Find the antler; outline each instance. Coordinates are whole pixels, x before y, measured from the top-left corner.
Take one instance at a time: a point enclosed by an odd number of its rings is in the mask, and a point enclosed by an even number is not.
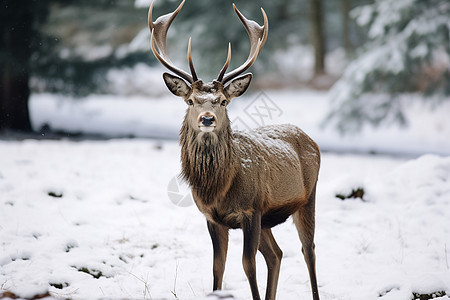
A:
[[[176,10],[174,12],[158,17],[154,23],[152,20],[152,13],[154,2],[154,0],[149,8],[148,19],[148,23],[151,33],[151,43],[152,51],[157,59],[168,69],[186,80],[191,84],[198,80],[192,61],[191,52],[191,39],[189,39],[188,52],[188,57],[189,65],[191,72],[192,76],[187,73],[173,64],[167,54],[166,47],[166,39],[168,30],[172,22],[180,11],[184,4],[186,0],[183,0]]]
[[[266,14],[263,8],[261,8],[264,20],[264,25],[262,26],[255,22],[256,21],[249,20],[240,12],[233,3],[233,7],[236,13],[243,24],[248,34],[251,43],[250,52],[248,57],[246,61],[241,66],[230,72],[226,74],[225,73],[229,65],[231,57],[231,46],[229,43],[228,51],[227,60],[219,74],[217,80],[223,84],[231,80],[246,71],[254,62],[258,56],[264,45],[267,39],[268,35],[268,19]]]

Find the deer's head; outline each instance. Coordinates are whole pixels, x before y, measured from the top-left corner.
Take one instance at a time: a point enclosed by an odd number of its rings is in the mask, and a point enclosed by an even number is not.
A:
[[[231,44],[228,45],[228,52],[227,59],[217,78],[211,82],[205,83],[197,77],[193,64],[191,54],[191,39],[189,39],[187,54],[191,75],[175,66],[168,57],[166,49],[166,38],[168,30],[172,22],[183,6],[185,1],[183,0],[175,11],[157,18],[155,22],[152,21],[152,12],[154,1],[150,6],[148,18],[148,22],[151,33],[151,42],[152,50],[155,56],[163,65],[177,76],[167,73],[163,73],[163,78],[168,89],[175,95],[183,98],[188,106],[186,118],[191,128],[198,132],[212,132],[219,131],[229,125],[226,108],[232,99],[241,95],[247,90],[252,78],[252,73],[242,75],[254,62],[265,43],[268,35],[268,19],[263,9],[261,9],[264,19],[264,26],[260,26],[256,22],[246,19],[233,4],[234,9],[236,13],[246,29],[251,42],[250,52],[246,61],[241,66],[226,74],[231,58]]]

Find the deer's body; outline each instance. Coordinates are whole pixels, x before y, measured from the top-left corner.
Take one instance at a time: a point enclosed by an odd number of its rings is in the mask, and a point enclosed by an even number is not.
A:
[[[253,64],[267,39],[268,33],[268,19],[263,9],[264,27],[247,19],[234,7],[235,11],[247,30],[251,42],[250,53],[245,63],[233,71],[226,73],[231,57],[231,46],[229,45],[227,60],[216,80],[206,83],[198,79],[192,63],[190,41],[188,48],[188,59],[192,76],[173,65],[167,55],[165,38],[170,25],[183,6],[184,0],[174,12],[160,17],[153,23],[152,18],[153,3],[149,11],[149,26],[152,32],[151,43],[153,53],[160,62],[178,76],[164,73],[163,78],[170,91],[184,100],[188,106],[180,134],[182,173],[191,186],[195,202],[202,213],[206,216],[208,229],[212,240],[214,256],[213,275],[213,290],[221,289],[228,244],[228,229],[241,228],[244,236],[243,255],[243,267],[249,282],[254,300],[260,299],[256,278],[255,254],[259,249],[266,261],[268,269],[266,300],[275,299],[282,254],[271,232],[271,228],[283,222],[292,214],[302,245],[302,251],[309,271],[313,300],[319,300],[315,268],[314,240],[315,220],[315,192],[320,162],[320,153],[317,144],[297,127],[290,125],[266,126],[250,132],[232,132],[226,108],[232,100],[245,92],[252,78],[251,74],[240,75]]]
[[[217,223],[234,229],[242,227],[242,221],[257,210],[261,211],[261,228],[270,228],[283,222],[301,207],[307,204],[310,195],[316,183],[318,167],[320,163],[320,154],[317,146],[300,128],[290,125],[279,125],[262,127],[250,132],[228,132],[223,134],[227,138],[220,140],[205,134],[199,139],[197,135],[181,131],[183,173],[193,188],[194,199],[200,211],[207,217],[208,221]],[[212,170],[221,176],[210,176],[208,170]],[[211,192],[205,193],[201,186],[207,186]],[[194,152],[193,149],[202,149]],[[224,154],[229,152],[229,157]]]

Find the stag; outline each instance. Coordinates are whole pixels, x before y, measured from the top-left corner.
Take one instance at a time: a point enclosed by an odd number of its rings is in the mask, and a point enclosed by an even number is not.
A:
[[[151,47],[155,56],[165,67],[178,76],[164,73],[163,78],[166,85],[173,94],[184,99],[187,109],[180,133],[182,174],[191,186],[194,200],[198,208],[205,216],[213,247],[213,290],[221,290],[227,252],[229,229],[243,229],[243,267],[249,282],[253,299],[260,299],[256,277],[255,255],[258,249],[267,263],[268,273],[265,299],[275,299],[282,256],[282,252],[272,235],[271,228],[283,222],[292,215],[302,246],[302,251],[308,268],[313,299],[319,299],[315,267],[314,235],[315,227],[315,194],[320,162],[320,152],[316,143],[299,128],[292,125],[266,126],[247,132],[232,131],[226,108],[233,98],[240,96],[247,90],[252,78],[252,73],[242,75],[256,60],[268,37],[268,19],[265,12],[261,9],[264,20],[263,26],[247,18],[233,5],[235,11],[247,31],[251,43],[249,57],[242,65],[230,72],[226,73],[231,57],[231,47],[229,43],[227,59],[216,80],[205,83],[197,77],[191,57],[191,38],[188,44],[188,62],[191,75],[175,66],[168,57],[166,47],[166,38],[169,27],[183,6],[184,0],[174,12],[159,17],[153,23],[152,12],[154,2],[150,6],[148,20],[151,33]]]

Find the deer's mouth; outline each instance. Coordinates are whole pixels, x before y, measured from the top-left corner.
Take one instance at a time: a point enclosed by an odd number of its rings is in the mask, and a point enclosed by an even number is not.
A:
[[[200,125],[199,127],[200,131],[205,132],[210,132],[214,131],[214,130],[216,126],[214,125],[204,126],[206,125]]]

